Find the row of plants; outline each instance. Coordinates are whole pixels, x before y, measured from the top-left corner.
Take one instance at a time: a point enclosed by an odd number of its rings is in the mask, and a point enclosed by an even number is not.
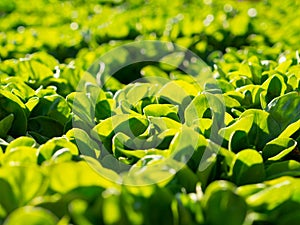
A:
[[[299,1],[292,1],[278,2],[266,0],[258,2],[248,1],[238,1],[204,0],[199,2],[178,0],[171,4],[167,1],[148,1],[96,0],[88,1],[80,0],[70,1],[48,0],[39,0],[28,4],[20,0],[2,0],[0,7],[1,24],[0,29],[0,55],[2,59],[23,57],[27,54],[42,50],[50,53],[62,62],[83,55],[88,51],[103,53],[107,48],[96,49],[106,43],[111,43],[111,41],[140,40],[165,40],[173,42],[190,49],[205,59],[211,53],[216,50],[224,52],[227,47],[234,47],[238,48],[251,45],[259,49],[264,46],[278,45],[286,49],[299,50],[298,33],[298,23],[299,11],[293,10],[299,6]]]

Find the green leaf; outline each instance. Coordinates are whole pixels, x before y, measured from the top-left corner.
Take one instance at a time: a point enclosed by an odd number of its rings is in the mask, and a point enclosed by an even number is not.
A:
[[[72,91],[79,90],[80,90],[80,83],[81,79],[85,79],[89,80],[86,82],[90,81],[91,74],[77,67],[73,68],[75,67],[71,64],[70,64],[60,68],[61,70],[59,78],[61,78],[67,80],[70,87]],[[72,79],[69,78],[72,77]],[[67,88],[66,86],[65,88]]]
[[[55,153],[56,152],[61,149],[68,149],[69,152],[73,154],[71,155],[77,155],[79,154],[78,149],[75,144],[74,144],[63,137],[56,137],[58,138],[54,138],[48,141],[44,144],[39,147],[38,152],[38,162],[41,163],[46,160],[49,160]]]
[[[284,61],[280,63],[279,64],[275,69],[279,72],[284,74],[288,69],[293,62],[290,58],[289,60]]]
[[[53,86],[49,86],[45,88],[40,88],[36,89],[35,93],[37,97],[38,96],[40,98],[42,98],[46,96],[57,95],[57,88]]]
[[[263,181],[265,178],[265,172],[263,162],[263,160],[261,156],[257,151],[249,149],[247,149],[239,152],[236,156],[232,166],[232,179],[237,185],[241,185],[255,183]]]
[[[233,100],[234,101],[235,103],[233,103],[234,104],[237,105],[237,103],[235,102],[238,101],[239,102],[241,106],[242,102],[243,104],[244,102],[245,95],[242,93],[235,90],[236,91],[229,91],[223,94],[225,103],[231,99],[235,99]],[[228,103],[231,105],[232,103]],[[227,98],[228,96],[229,98],[229,99]],[[236,101],[235,101],[234,100],[236,100]]]
[[[70,115],[70,110],[69,106],[66,101],[62,96],[56,94],[54,95],[43,96],[45,97],[41,98],[37,104],[32,110],[29,117],[33,118],[39,116],[47,116],[63,125],[66,123]]]
[[[11,128],[12,125],[14,120],[14,114],[10,114],[4,118],[0,121],[0,136],[1,138],[5,138],[7,135],[7,134]]]
[[[249,59],[249,63],[248,64],[251,70],[253,83],[257,84],[261,84],[262,82],[262,76],[263,68],[260,61],[259,57],[255,56],[251,56]]]
[[[59,64],[58,60],[53,57],[53,56],[48,54],[45,52],[36,52],[30,56],[30,58],[43,64],[47,66],[48,68],[53,69],[58,65],[59,65]]]
[[[144,133],[143,136],[142,136],[135,138],[131,141],[131,138],[129,141],[126,145],[130,143],[129,148],[136,149],[144,149],[155,148],[163,150],[169,148],[170,143],[175,135],[177,132],[178,134],[178,129],[171,128],[167,128],[166,130],[158,132],[155,128],[151,129],[148,129],[150,135],[148,138],[148,134]]]
[[[254,194],[249,196],[246,200],[247,204],[251,207],[256,210],[262,211],[271,210],[275,208],[279,205],[291,198],[294,192],[299,186],[299,182],[296,182],[294,178],[288,177],[281,177],[267,182],[265,183],[269,186]]]
[[[139,115],[143,113],[139,113],[135,111],[134,110],[133,106],[126,100],[121,100],[119,103],[119,107],[113,112],[116,114],[129,114],[139,116],[141,116]],[[143,101],[139,101],[136,106],[137,106],[139,112],[142,112],[143,104],[143,103],[147,101],[141,100]]]
[[[178,69],[183,60],[184,60],[185,54],[184,52],[179,52],[173,52],[167,55],[160,59],[160,67],[164,70],[170,71],[173,70]]]
[[[176,180],[181,190],[182,190],[183,187],[188,193],[193,192],[194,192],[195,189],[198,181],[199,181],[197,175],[187,166],[185,166],[179,170],[174,177],[174,180]]]
[[[178,107],[170,104],[151,104],[143,108],[144,113],[146,116],[163,117],[167,117],[176,121],[179,121],[178,114]]]
[[[300,120],[297,121],[293,123],[292,123],[286,127],[286,129],[282,131],[280,135],[277,137],[282,138],[286,138],[293,137],[297,138],[297,134],[299,137],[300,133],[299,135],[300,129]]]
[[[167,117],[148,117],[149,120],[152,126],[153,125],[154,127],[156,132],[160,133],[169,129],[173,129],[177,130],[181,128],[182,126],[182,124],[174,120]]]
[[[280,162],[275,162],[268,166],[266,170],[266,173],[267,179],[272,179],[284,176],[291,176],[296,177],[300,176],[300,163],[294,160],[288,160]]]
[[[293,74],[288,77],[287,85],[291,87],[290,88],[293,90],[296,90],[298,87],[300,80],[300,78],[297,78],[297,76]]]
[[[242,87],[244,86],[253,84],[251,80],[246,76],[241,75],[237,74],[235,74],[231,80],[230,78],[230,83],[237,88]]]
[[[182,119],[184,109],[185,109],[192,100],[193,96],[197,96],[198,92],[197,88],[193,85],[184,81],[177,80],[179,81],[173,81],[169,82],[162,87],[157,94],[159,98],[160,103],[170,103],[174,105],[178,105],[179,107],[179,115]]]
[[[36,116],[38,117],[30,118],[28,121],[28,131],[33,132],[34,132],[45,137],[50,138],[60,136],[63,134],[63,126],[56,120],[52,118],[45,116]]]
[[[299,215],[299,206],[300,206],[299,202],[296,202],[292,200],[287,200],[287,201],[283,203],[273,210],[272,209],[270,217],[273,218],[274,222],[275,222],[275,219],[278,225],[293,224],[297,224],[300,218]],[[278,220],[277,222],[276,218],[280,218],[279,222]]]
[[[52,156],[50,160],[50,161],[54,163],[58,163],[67,162],[72,160],[73,156],[69,149],[67,148],[64,148],[57,150]]]
[[[113,111],[115,107],[115,101],[112,99],[107,99],[105,100],[99,101],[96,103],[95,110],[95,116],[98,120],[102,120],[110,117],[114,114]]]
[[[36,132],[32,131],[28,131],[28,135],[33,138],[38,142],[36,143],[42,144],[48,141],[50,138],[42,135]]]
[[[117,133],[113,138],[112,143],[113,141],[112,149],[114,156],[119,160],[127,164],[132,164],[136,162],[147,155],[160,155],[166,157],[169,155],[169,151],[167,149],[165,150],[155,149],[155,145],[159,145],[156,143],[150,143],[154,146],[153,147],[142,149],[139,147],[144,145],[146,144],[140,144],[141,140],[137,139],[132,140],[130,137],[122,133]]]
[[[266,143],[278,136],[280,133],[280,127],[277,122],[273,117],[272,115],[264,111],[256,109],[251,109],[247,110],[240,116],[241,118],[246,117],[250,115],[253,116],[253,123],[248,135],[248,139],[250,143],[251,144],[257,147],[255,148],[259,150],[262,150]]]
[[[25,103],[25,105],[29,113],[32,111],[39,102],[39,98],[36,96],[32,97]]]
[[[249,108],[260,108],[261,104],[260,94],[265,90],[259,85],[256,85],[250,84],[241,87],[236,90],[240,92],[244,95],[243,103],[242,101],[244,107]]]
[[[9,151],[6,151],[1,160],[1,164],[4,165],[19,165],[28,166],[33,165],[37,163],[37,149],[30,147],[24,146],[20,146],[14,148]]]
[[[265,147],[264,147],[262,151],[262,155],[265,160],[267,159],[269,160],[276,161],[282,159],[296,148],[297,144],[297,142],[290,138],[277,138],[267,143]]]
[[[211,89],[221,89],[223,93],[230,92],[228,91],[233,91],[235,90],[234,86],[224,79],[220,79],[216,80],[217,83],[216,84],[212,83],[205,83],[205,87],[209,86],[207,85],[212,86],[208,88]]]
[[[18,224],[22,221],[26,221],[26,224],[35,225],[56,225],[58,221],[58,218],[49,211],[42,208],[35,207],[31,206],[28,206],[17,209],[10,214],[6,220],[5,219],[4,225],[11,225]]]
[[[33,80],[37,82],[41,82],[44,79],[48,77],[51,77],[53,74],[52,70],[45,65],[37,61],[33,60],[23,60],[25,61],[20,61],[18,64],[18,68],[17,73],[20,77],[24,77],[27,80]]]
[[[262,86],[263,88],[267,90],[267,91],[264,95],[265,100],[267,104],[272,100],[275,98],[284,94],[287,88],[283,77],[279,75],[274,75],[270,77],[262,84]]]
[[[37,145],[36,141],[32,138],[24,136],[22,137],[20,137],[16,139],[9,143],[9,144],[6,148],[6,152],[12,151],[14,148],[23,147],[23,146],[26,147],[36,147]]]
[[[92,102],[90,98],[88,98],[87,94],[82,92],[73,92],[69,94],[66,99],[71,108],[73,113],[79,118],[87,124],[87,125],[92,127],[94,124],[94,119],[95,115],[94,108],[95,102]]]
[[[222,102],[222,98],[220,98],[213,94],[206,92],[199,95],[193,99],[193,100],[186,109],[185,112],[185,123],[186,125],[191,126],[194,122],[200,118],[207,118],[212,119],[212,123],[210,132],[210,136],[209,138],[217,143],[221,142],[221,138],[218,136],[218,132],[223,126],[224,128],[225,114],[225,104],[226,103]]]
[[[27,101],[29,98],[34,96],[35,95],[35,91],[25,83],[21,81],[18,77],[10,77],[6,79],[1,83],[4,84],[5,84],[4,90],[6,90],[12,93],[21,99],[22,99],[23,102]]]
[[[268,186],[263,183],[259,183],[255,184],[251,184],[245,185],[238,187],[236,191],[238,195],[243,196],[241,197],[246,198],[266,188]]]
[[[49,169],[49,173],[50,185],[51,189],[59,193],[66,193],[74,189],[79,187],[92,186],[100,186],[106,188],[115,186],[113,182],[104,177],[102,173],[106,171],[103,170],[102,172],[97,170],[93,165],[88,162],[82,161],[80,162],[64,162],[57,164],[52,165]],[[68,179],[64,178],[68,177]]]
[[[5,212],[5,213],[9,213],[18,207],[18,201],[17,196],[15,196],[9,183],[6,179],[0,178],[0,189],[1,193],[5,193],[6,194],[1,197],[0,201],[1,209],[2,207]]]
[[[145,210],[149,212],[149,211],[153,212],[151,214],[145,213],[144,215],[144,219],[145,221],[149,221],[149,225],[150,224],[173,225],[174,223],[172,216],[171,205],[172,199],[172,195],[168,189],[164,188],[156,188],[152,195],[150,196],[149,200],[146,204]],[[160,212],[164,211],[164,216],[162,217],[160,216]],[[155,205],[158,207],[153,207]]]
[[[90,83],[86,83],[85,86],[85,96],[77,96],[83,98],[88,98],[85,102],[81,101],[84,99],[76,99],[75,106],[78,100],[82,105],[83,103],[82,107],[86,106],[90,103],[90,108],[86,108],[90,110],[90,114],[86,114],[91,116],[92,122],[94,116],[98,120],[102,120],[107,118],[113,115],[113,111],[115,108],[115,102],[112,98],[111,93],[107,92],[105,92],[98,86],[94,84]],[[74,101],[73,103],[73,111],[78,109],[79,111],[81,110],[77,108],[78,107],[74,108]]]
[[[170,153],[170,157],[180,162],[185,163],[193,170],[196,171],[202,162],[203,164],[206,159],[207,155],[203,156],[205,153],[206,148],[208,144],[207,140],[200,134],[195,131],[191,128],[185,126],[184,125],[174,137],[169,147]],[[206,154],[208,154],[209,150],[207,150]]]
[[[122,100],[126,100],[130,105],[135,106],[141,100],[145,98],[154,96],[156,94],[158,87],[158,85],[154,85],[150,83],[133,83],[135,84],[130,84],[126,86],[127,87],[123,89],[118,92],[114,98],[119,104]]]
[[[252,115],[247,115],[249,116],[244,116],[239,118],[236,122],[227,127],[220,129],[219,133],[225,140],[229,141],[233,134],[238,131],[242,131],[246,133],[247,134],[249,133],[253,125],[254,120],[254,116]]]
[[[239,196],[235,192],[235,187],[231,183],[224,181],[215,181],[207,187],[203,201],[204,209],[206,217],[206,221],[210,224],[215,225],[223,224],[224,225],[238,225],[243,224],[246,216],[247,210],[247,206],[243,198]]]
[[[299,120],[300,118],[300,97],[298,92],[291,92],[276,98],[271,101],[268,105],[266,111],[270,113],[270,114],[276,121],[280,126],[281,130],[283,130],[289,125]]]
[[[226,107],[226,108],[230,109],[233,108],[237,108],[241,107],[241,105],[239,101],[234,98],[227,95],[226,94],[226,93],[223,95]]]
[[[208,118],[200,118],[195,120],[194,119],[193,125],[195,128],[197,130],[207,138],[210,138],[212,125],[213,124],[213,120]]]
[[[242,130],[237,130],[233,132],[230,137],[228,147],[229,145],[229,150],[233,152],[239,152],[241,150],[246,149],[251,147],[250,142],[249,144],[248,136],[246,132]]]
[[[27,123],[26,108],[22,101],[17,97],[11,93],[7,91],[3,90],[0,90],[0,119],[2,119],[11,114],[15,115],[14,116],[14,120],[11,127],[10,132],[13,136],[17,136],[26,135],[25,134],[27,127]]]
[[[116,115],[109,118],[100,122],[100,123],[93,128],[92,137],[96,138],[98,140],[99,138],[108,149],[111,149],[111,142],[113,135],[119,132],[124,133],[133,138],[138,136],[145,132],[148,126],[149,122],[145,117],[141,116],[129,115],[124,114],[122,115]]]
[[[10,196],[14,196],[14,200],[15,204],[11,205],[11,203],[5,202],[4,204],[8,213],[15,208],[29,204],[29,203],[33,198],[38,196],[44,193],[47,188],[46,184],[44,182],[44,176],[40,170],[40,169],[34,166],[6,166],[1,168],[0,169],[0,180],[4,180],[10,186],[9,190],[1,190],[1,193],[6,193]],[[2,186],[1,184],[0,188],[3,187],[5,188],[9,186]],[[4,201],[9,199],[5,198]]]
[[[81,154],[92,157],[98,158],[100,155],[99,147],[97,143],[93,140],[91,138],[85,131],[78,128],[73,128],[67,132],[66,137],[74,144],[76,144],[78,149]]]

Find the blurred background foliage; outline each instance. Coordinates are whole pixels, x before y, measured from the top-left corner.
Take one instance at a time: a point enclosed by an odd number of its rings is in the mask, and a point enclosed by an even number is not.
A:
[[[269,46],[281,49],[299,49],[300,44],[299,37],[298,21],[300,11],[296,10],[299,6],[299,1],[273,1],[269,0],[255,1],[232,1],[215,0],[187,1],[179,0],[170,2],[166,0],[91,0],[87,1],[81,0],[68,1],[50,0],[39,0],[27,2],[20,0],[2,0],[0,4],[0,56],[2,60],[10,58],[19,58],[36,51],[45,51],[51,54],[61,62],[70,61],[71,58],[87,59],[89,64],[93,54],[100,55],[116,42],[122,42],[132,40],[168,40],[190,49],[210,64],[216,53],[210,54],[216,50],[221,54],[226,53],[226,48],[231,47],[240,49],[246,46],[255,46],[258,52]],[[91,65],[83,65],[85,68]]]

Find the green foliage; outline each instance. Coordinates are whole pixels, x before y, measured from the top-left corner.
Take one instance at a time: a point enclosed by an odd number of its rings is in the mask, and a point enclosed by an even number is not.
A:
[[[212,225],[299,224],[300,204],[300,100],[299,9],[299,1],[236,1],[206,0],[202,1],[164,0],[137,1],[107,0],[36,0],[29,4],[20,0],[0,0],[0,224],[115,224]],[[173,45],[167,45],[162,49],[147,43],[137,53],[132,46],[119,49],[117,59],[105,54],[131,41],[152,40],[172,42],[192,51],[211,66],[198,65],[184,48],[172,50]],[[112,71],[110,67],[124,66],[120,71]],[[164,50],[168,53],[162,56],[160,50]],[[141,57],[147,62],[138,62]],[[138,63],[128,65],[132,60]],[[101,55],[104,61],[98,62]]]

